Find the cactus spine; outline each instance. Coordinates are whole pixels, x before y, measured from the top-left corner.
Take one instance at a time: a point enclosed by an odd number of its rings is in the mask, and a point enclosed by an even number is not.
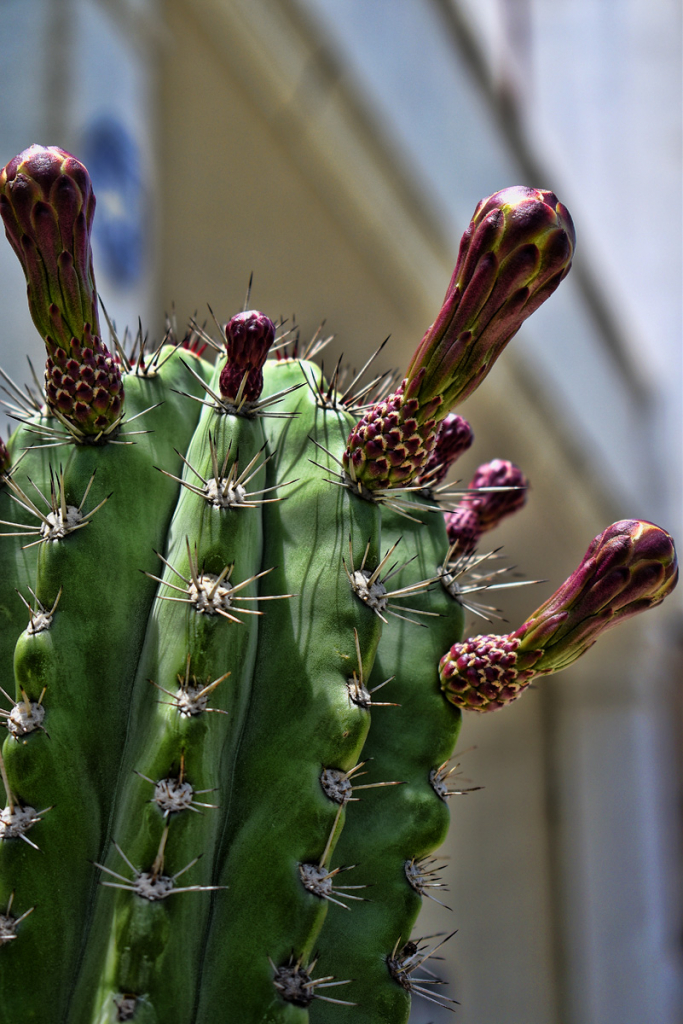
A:
[[[6,800],[0,823],[0,1021],[165,1024],[306,1024],[394,1024],[407,1020],[412,992],[432,998],[420,969],[427,951],[409,936],[423,897],[437,886],[431,856],[447,833],[448,767],[464,709],[493,710],[518,695],[531,675],[562,669],[614,621],[661,601],[677,581],[675,555],[669,535],[653,525],[626,520],[597,537],[575,575],[518,630],[504,637],[462,638],[467,594],[489,584],[473,548],[478,536],[523,502],[524,477],[510,463],[481,467],[455,518],[445,519],[437,502],[446,468],[472,441],[469,425],[448,410],[479,383],[527,315],[556,288],[569,269],[574,243],[572,220],[552,193],[516,187],[482,201],[466,234],[441,313],[426,333],[398,390],[363,402],[326,384],[313,364],[281,351],[268,358],[277,330],[265,314],[246,310],[228,321],[213,365],[176,342],[130,361],[115,338],[113,355],[101,338],[89,240],[95,201],[85,167],[61,150],[31,146],[0,174],[0,204],[7,234],[25,269],[31,312],[48,350],[44,396],[14,390],[21,424],[0,452],[0,665],[7,731],[0,765]]]

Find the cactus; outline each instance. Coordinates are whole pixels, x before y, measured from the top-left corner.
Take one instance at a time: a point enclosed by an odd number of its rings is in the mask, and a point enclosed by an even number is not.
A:
[[[528,481],[520,469],[507,460],[496,459],[479,466],[469,485],[468,493],[463,497],[454,510],[445,513],[446,528],[453,555],[474,551],[482,535],[495,527],[505,518],[522,508],[525,504]]]
[[[0,206],[8,237],[25,270],[31,315],[48,348],[44,392],[7,383],[18,427],[0,451],[0,669],[6,730],[0,769],[6,800],[0,816],[0,1022],[236,1024],[398,1024],[408,1018],[412,993],[448,1005],[424,964],[432,948],[409,936],[422,901],[440,888],[435,852],[447,832],[452,754],[464,710],[493,710],[518,696],[533,676],[563,669],[615,622],[662,600],[677,581],[672,538],[651,524],[628,520],[610,527],[594,541],[576,573],[518,629],[504,636],[463,639],[464,610],[489,613],[472,595],[506,583],[475,549],[479,536],[524,503],[526,480],[509,462],[482,466],[458,505],[443,478],[473,438],[469,425],[450,408],[477,386],[520,325],[568,273],[574,246],[572,219],[552,193],[517,187],[480,202],[463,242],[441,312],[424,337],[400,386],[388,395],[380,382],[340,392],[282,330],[263,313],[249,309],[232,316],[217,342],[197,327],[181,342],[169,331],[158,349],[127,354],[108,320],[111,350],[102,338],[89,238],[96,203],[87,170],[58,148],[33,146],[10,162],[0,176]],[[199,341],[210,347],[214,363],[198,354]],[[470,535],[456,524],[474,516]]]

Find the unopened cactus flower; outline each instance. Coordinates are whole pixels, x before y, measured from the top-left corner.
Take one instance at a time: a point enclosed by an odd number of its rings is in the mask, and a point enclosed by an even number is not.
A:
[[[57,346],[46,360],[45,390],[48,407],[54,412],[61,414],[65,421],[86,435],[97,435],[112,428],[120,419],[122,410],[124,393],[120,367],[98,336],[91,333],[90,327],[86,323],[81,342],[73,338],[67,351]]]
[[[453,550],[453,556],[473,552],[476,548],[481,535],[480,521],[477,512],[464,502],[460,502],[453,511],[444,513],[444,520],[446,524],[449,543]]]
[[[478,387],[506,345],[527,318],[549,297],[570,270],[575,246],[575,232],[570,213],[551,191],[514,185],[480,201],[462,239],[456,265],[439,315],[422,340],[408,369],[407,390],[418,398],[420,408],[419,421],[429,416],[435,406],[450,408],[470,395]]]
[[[442,483],[450,469],[465,451],[470,448],[474,440],[474,436],[471,426],[465,418],[455,413],[450,413],[441,421],[436,438],[436,443],[426,464],[419,474],[416,480],[417,484],[426,488],[432,489]]]
[[[504,348],[528,316],[549,297],[570,270],[575,244],[574,226],[568,212],[551,191],[516,186],[498,192],[478,204],[472,220],[461,241],[457,262],[439,315],[424,336],[410,364],[406,378],[394,394],[367,413],[350,434],[344,456],[344,468],[353,481],[371,490],[407,483],[418,476],[433,451],[438,424],[457,402],[464,400],[478,387]]]
[[[31,316],[47,347],[46,392],[48,406],[81,436],[98,436],[116,426],[122,413],[123,389],[120,367],[101,340],[90,236],[95,208],[95,198],[87,169],[75,157],[58,147],[32,146],[10,161],[0,173],[0,207],[6,234],[23,267]]]
[[[624,520],[610,526],[593,540],[580,565],[551,598],[538,608],[517,630],[502,636],[477,636],[453,645],[440,661],[441,686],[448,700],[464,709],[483,711],[495,710],[517,698],[535,676],[551,674],[566,668],[594,644],[601,633],[625,619],[660,603],[674,588],[678,579],[678,564],[672,537],[662,529],[646,521]]]
[[[235,401],[239,395],[246,402],[256,401],[260,395],[263,387],[263,367],[275,336],[275,328],[273,322],[263,313],[252,310],[234,315],[225,327],[227,359],[220,376],[220,390],[223,397],[230,401]]]
[[[494,459],[478,467],[469,484],[469,488],[474,491],[486,488],[507,488],[504,490],[494,491],[466,496],[465,500],[470,507],[477,511],[481,533],[487,532],[496,527],[505,518],[524,507],[526,502],[529,483],[521,469],[508,460]]]
[[[454,546],[454,554],[465,553],[474,549],[482,535],[496,527],[504,519],[524,507],[527,498],[528,480],[521,470],[509,460],[495,459],[479,466],[469,484],[469,489],[474,492],[484,488],[499,487],[505,490],[466,494],[454,511],[443,513],[450,544]]]
[[[60,148],[33,145],[11,160],[0,173],[0,208],[7,236],[22,265],[27,281],[29,308],[37,329],[49,347],[59,346],[67,352],[72,338],[82,340],[86,323],[93,334],[100,334],[90,238],[95,208],[95,198],[87,169],[74,157]]]

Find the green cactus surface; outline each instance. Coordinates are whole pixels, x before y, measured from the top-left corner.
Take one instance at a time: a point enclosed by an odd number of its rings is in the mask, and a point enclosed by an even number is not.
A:
[[[282,325],[251,309],[236,313],[215,339],[195,326],[181,342],[169,329],[160,347],[126,353],[110,321],[107,341],[101,333],[89,240],[96,200],[81,162],[56,147],[31,146],[0,173],[0,213],[26,276],[31,314],[47,346],[46,383],[23,390],[6,378],[9,409],[19,424],[0,451],[0,719],[6,727],[0,766],[5,805],[0,812],[0,1024],[406,1024],[413,995],[452,1009],[457,995],[436,994],[427,960],[434,946],[411,934],[424,897],[442,901],[437,851],[449,827],[450,764],[464,711],[494,711],[519,695],[532,677],[565,667],[616,621],[660,602],[675,585],[678,570],[670,536],[654,525],[627,519],[596,537],[576,572],[521,628],[504,636],[463,637],[465,609],[486,610],[472,595],[501,580],[475,548],[477,538],[524,503],[525,476],[508,462],[481,466],[464,498],[441,483],[452,461],[473,442],[469,425],[449,409],[480,382],[522,322],[568,273],[575,243],[571,218],[552,193],[516,187],[483,200],[464,239],[442,311],[417,349],[406,378],[392,393],[378,381],[341,390],[311,361],[316,345],[300,349]]]

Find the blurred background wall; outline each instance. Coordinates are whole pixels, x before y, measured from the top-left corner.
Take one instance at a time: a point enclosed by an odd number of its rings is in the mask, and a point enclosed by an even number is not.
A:
[[[207,301],[222,320],[241,308],[249,274],[254,273],[252,304],[273,316],[295,317],[306,337],[323,319],[335,338],[329,361],[340,352],[354,365],[391,333],[390,364],[403,365],[440,306],[460,239],[478,199],[511,183],[552,188],[574,214],[579,246],[571,277],[521,331],[482,388],[462,409],[474,427],[476,444],[457,467],[467,481],[478,464],[496,456],[516,461],[533,482],[526,509],[492,536],[528,578],[548,580],[504,599],[505,616],[515,625],[573,570],[592,537],[611,520],[651,518],[681,538],[681,10],[675,0],[0,0],[0,162],[36,141],[70,148],[90,166],[98,198],[95,245],[99,289],[118,326],[163,334],[165,312],[205,319]],[[541,685],[499,716],[464,716],[461,776],[484,789],[453,801],[446,869],[452,915],[437,905],[426,907],[417,935],[458,929],[440,966],[463,1024],[672,1024],[682,1020],[680,845],[682,682],[680,597],[609,635],[573,668]],[[1,353],[3,366],[18,380],[27,379],[26,351],[40,369],[43,349],[27,315],[22,271],[8,245],[0,246]],[[415,1000],[414,1023],[451,1019],[445,1010]]]

